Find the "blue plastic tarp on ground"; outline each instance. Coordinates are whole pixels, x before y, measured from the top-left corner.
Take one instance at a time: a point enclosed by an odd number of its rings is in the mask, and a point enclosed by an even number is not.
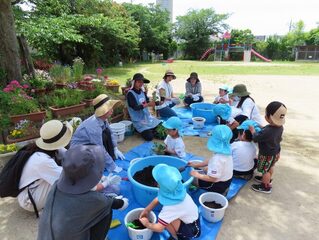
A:
[[[129,211],[133,209],[142,207],[135,200],[132,189],[132,184],[128,181],[121,181],[121,194],[129,199],[129,206],[126,210],[122,211],[113,210],[113,219],[119,219],[122,224],[114,229],[110,229],[108,233],[108,238],[111,240],[129,240],[128,232],[124,223],[124,217]],[[152,155],[152,150],[153,142],[146,142],[138,146],[137,146],[125,154],[126,160],[116,160],[116,164],[124,169],[120,174],[123,178],[127,178],[127,170],[129,166],[130,161],[135,158],[144,157]],[[205,220],[201,216],[201,228],[202,232],[200,237],[196,239],[205,240],[211,240],[215,239],[222,225],[222,221],[215,223],[211,223]],[[233,179],[227,197],[229,200],[233,198],[248,181],[237,179]],[[168,239],[169,235],[167,231],[162,232],[164,233],[154,233],[151,239],[154,240],[163,240]],[[199,195],[205,191],[199,189],[191,192],[190,193],[196,204],[200,206],[198,201]],[[196,156],[192,154],[188,153],[185,160],[203,159],[202,157]],[[157,216],[159,212],[155,212]]]

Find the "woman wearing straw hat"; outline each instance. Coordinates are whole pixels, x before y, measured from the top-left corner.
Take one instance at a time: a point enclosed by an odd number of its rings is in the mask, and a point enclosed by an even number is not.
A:
[[[192,72],[190,75],[190,77],[185,81],[187,81],[185,85],[186,91],[184,102],[184,105],[187,106],[191,105],[192,103],[201,102],[203,101],[203,96],[202,98],[201,93],[202,89],[200,81],[196,72]]]
[[[132,82],[132,86],[127,95],[127,99],[128,111],[132,121],[135,128],[141,135],[146,141],[151,141],[154,136],[153,132],[157,126],[162,122],[151,115],[148,109],[149,106],[153,107],[156,104],[152,101],[150,101],[146,94],[143,90],[144,83],[149,83],[150,81],[144,77],[141,73],[136,73],[133,77]]]
[[[67,150],[63,148],[68,145],[72,135],[73,129],[67,122],[63,123],[57,120],[52,120],[44,123],[40,130],[40,138],[34,143],[30,143],[25,150],[34,152],[28,160],[23,169],[19,184],[20,189],[26,187],[17,197],[20,206],[29,211],[35,211],[35,213],[43,209],[49,192],[53,184],[59,177],[63,168],[57,164],[58,160],[61,159],[63,154]]]
[[[116,139],[113,135],[108,123],[107,119],[112,115],[114,105],[120,101],[116,100],[110,100],[106,94],[102,94],[93,99],[93,106],[96,112],[90,117],[82,122],[76,130],[71,140],[71,146],[82,144],[92,144],[102,146],[104,146],[104,152],[106,168],[109,172],[115,171],[118,172],[122,169],[117,167],[113,160],[114,159],[124,159],[124,155],[121,153],[117,147],[117,143]]]
[[[174,110],[171,109],[171,108],[180,103],[178,98],[175,98],[173,94],[173,89],[170,83],[172,80],[176,79],[176,77],[172,70],[167,70],[164,76],[162,81],[159,84],[157,88],[158,95],[161,97],[160,105],[154,107],[162,118],[169,118],[173,116],[177,116],[177,115]]]
[[[104,147],[93,145],[78,145],[66,151],[65,157],[62,163],[63,170],[57,182],[53,185],[48,197],[44,210],[39,222],[38,239],[41,240],[67,239],[96,240],[104,240],[109,229],[112,218],[112,209],[125,210],[128,205],[128,199],[121,196],[114,198],[106,197],[102,194],[96,191],[92,190],[100,181],[104,168]]]

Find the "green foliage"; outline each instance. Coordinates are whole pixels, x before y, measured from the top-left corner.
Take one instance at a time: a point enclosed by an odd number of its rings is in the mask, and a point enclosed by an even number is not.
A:
[[[165,144],[157,142],[154,142],[152,149],[153,152],[158,155],[163,155],[165,154],[165,150],[166,148]]]
[[[306,36],[306,44],[309,45],[319,45],[319,27],[315,29],[312,29]]]
[[[167,135],[166,128],[161,124],[160,124],[156,127],[155,132],[155,137],[161,140],[164,140],[165,139]]]
[[[98,82],[94,82],[93,85],[93,90],[85,90],[84,93],[84,99],[93,99],[99,95],[104,93],[106,92],[105,85],[104,87],[103,83]]]
[[[166,10],[162,10],[158,5],[153,5],[145,6],[133,4],[124,4],[124,6],[132,17],[136,22],[139,26],[140,30],[139,36],[141,40],[139,43],[139,47],[140,51],[146,50],[148,52],[163,53],[165,59],[168,54],[169,47],[172,41],[172,27],[170,21],[168,12]]]
[[[232,29],[231,32],[231,38],[230,43],[233,44],[253,44],[255,39],[253,34],[252,33],[250,29],[240,30],[236,29]]]
[[[53,94],[52,95],[47,97],[47,103],[49,106],[53,106],[59,108],[66,107],[74,105],[80,104],[83,99],[83,91],[81,90],[76,89],[72,89],[64,88],[66,89],[61,89],[55,90]]]
[[[52,78],[53,78],[56,83],[65,83],[64,80],[63,76],[64,68],[62,65],[58,64],[55,64],[50,68],[49,73]]]
[[[228,18],[229,14],[218,14],[212,9],[203,9],[201,10],[192,10],[187,13],[187,15],[177,17],[176,27],[175,31],[176,35],[181,42],[182,40],[184,50],[187,58],[194,59],[198,59],[205,50],[210,47],[210,41],[209,39],[211,35],[215,35],[222,32],[229,27],[223,22]]]
[[[131,56],[137,49],[139,40],[139,29],[134,21],[132,21],[123,7],[110,1],[90,0],[68,1],[70,0],[51,0],[41,1],[35,1],[34,11],[31,12],[27,18],[17,20],[17,29],[20,34],[24,34],[27,38],[31,46],[35,48],[45,56],[52,59],[58,59],[64,64],[72,64],[72,56],[79,56],[89,65],[96,65],[101,62],[106,63],[114,63],[116,55],[121,54],[122,57],[127,58]]]
[[[40,111],[39,106],[37,102],[34,98],[27,97],[24,95],[17,95],[13,96],[12,94],[10,102],[8,104],[9,110],[10,108],[9,113],[11,115],[15,115],[26,114]]]
[[[74,81],[78,81],[82,80],[84,64],[83,60],[80,58],[78,57],[73,60],[73,67],[72,65],[73,73],[73,79]]]

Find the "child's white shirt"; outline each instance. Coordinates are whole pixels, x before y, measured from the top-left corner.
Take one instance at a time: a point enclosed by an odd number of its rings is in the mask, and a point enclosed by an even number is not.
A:
[[[259,125],[264,126],[264,122],[260,114],[258,106],[255,103],[251,98],[246,98],[241,107],[242,111],[242,113],[240,114],[247,116],[249,120],[250,119],[256,121]]]
[[[163,207],[158,216],[158,222],[165,226],[166,226],[172,222],[177,219],[179,219],[185,223],[185,224],[189,224],[192,223],[197,220],[199,216],[198,212],[198,208],[197,206],[189,195],[190,194],[186,194],[186,196],[184,200],[180,203],[174,205],[164,206]]]
[[[223,104],[225,104],[229,105],[229,98],[228,94],[226,94],[223,96],[218,95],[215,99],[215,102],[219,102],[221,100],[219,99],[223,99],[228,102]]]
[[[233,169],[237,171],[243,172],[251,170],[254,166],[254,159],[256,156],[257,150],[255,145],[253,142],[237,141],[231,144],[233,161]]]
[[[181,158],[187,157],[186,156],[185,146],[183,141],[181,137],[179,137],[175,139],[173,138],[169,135],[167,135],[166,140],[165,138],[164,142],[166,145],[168,150],[171,151],[175,151],[177,156]]]
[[[208,165],[207,175],[212,177],[217,178],[217,182],[223,181],[221,182],[227,181],[232,178],[233,174],[233,162],[232,157],[231,155],[227,155],[215,153],[212,158],[209,160]]]

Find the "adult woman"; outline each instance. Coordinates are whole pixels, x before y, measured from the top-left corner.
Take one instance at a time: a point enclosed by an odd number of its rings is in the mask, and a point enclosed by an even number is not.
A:
[[[171,70],[167,70],[164,76],[162,81],[159,84],[157,88],[157,92],[160,97],[160,104],[154,108],[159,112],[159,115],[163,118],[169,118],[173,116],[177,116],[177,115],[174,110],[170,109],[177,104],[179,104],[179,99],[174,97],[173,93],[173,89],[170,83],[173,79],[177,79],[175,75]]]
[[[49,192],[53,184],[59,177],[62,171],[62,167],[57,164],[58,158],[62,158],[62,154],[66,151],[65,146],[67,146],[72,136],[73,128],[67,123],[63,123],[57,120],[51,120],[44,124],[43,125],[40,130],[40,138],[35,143],[31,143],[27,148],[27,151],[34,152],[28,160],[23,169],[19,184],[19,189],[26,188],[21,192],[20,192],[17,198],[20,206],[29,211],[35,211],[35,213],[43,209]]]
[[[201,93],[202,89],[200,81],[196,72],[192,72],[187,80],[186,85],[185,83],[186,92],[185,96],[184,103],[185,106],[189,106],[190,104],[203,101],[203,96],[202,98]]]
[[[259,110],[257,106],[254,101],[254,99],[250,97],[250,92],[248,92],[246,86],[243,84],[238,84],[234,86],[232,94],[231,94],[233,98],[235,103],[234,106],[241,111],[235,116],[235,120],[240,124],[247,119],[253,120],[255,121],[262,126],[264,125],[263,121],[259,112]]]
[[[144,78],[144,77],[141,73],[137,73],[133,76],[132,83],[132,88],[128,91],[127,95],[127,99],[128,111],[132,121],[135,128],[142,136],[146,141],[151,141],[154,136],[153,132],[159,123],[160,125],[160,120],[153,117],[150,113],[148,109],[149,106],[154,107],[156,102],[152,101],[150,103],[149,99],[143,90],[144,83],[149,83],[150,81]]]

